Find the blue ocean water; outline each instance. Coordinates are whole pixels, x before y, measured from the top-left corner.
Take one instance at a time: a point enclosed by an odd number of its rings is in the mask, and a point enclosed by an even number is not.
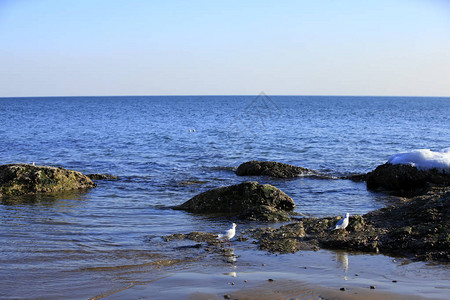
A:
[[[421,148],[442,149],[450,146],[450,98],[267,96],[263,94],[256,96],[72,97],[44,98],[0,98],[0,164],[23,162],[62,167],[88,173],[105,173],[120,176],[118,181],[98,181],[98,187],[89,191],[37,196],[30,201],[15,205],[0,203],[1,285],[10,287],[4,296],[30,297],[51,280],[50,288],[66,294],[72,289],[89,287],[103,271],[93,271],[84,277],[79,272],[94,267],[113,267],[154,261],[157,254],[163,253],[168,257],[173,252],[154,239],[165,234],[195,231],[220,232],[230,221],[167,209],[173,205],[180,204],[199,193],[212,188],[253,180],[277,186],[293,198],[297,206],[296,211],[307,216],[337,215],[346,213],[361,214],[390,204],[390,197],[367,191],[364,184],[345,180],[302,177],[286,180],[255,177],[237,177],[233,171],[240,163],[250,160],[273,160],[310,168],[335,177],[349,174],[366,172],[387,161],[389,156],[398,152]],[[250,228],[258,224],[244,223],[240,229]],[[24,282],[30,282],[28,289],[22,287]]]

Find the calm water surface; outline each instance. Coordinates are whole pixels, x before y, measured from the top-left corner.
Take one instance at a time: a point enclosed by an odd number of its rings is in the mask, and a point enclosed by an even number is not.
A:
[[[166,209],[172,205],[180,204],[202,191],[247,180],[276,185],[295,200],[298,212],[310,216],[336,215],[346,213],[360,214],[388,205],[392,199],[386,195],[367,192],[365,184],[342,180],[328,180],[304,177],[288,180],[236,177],[232,170],[241,163],[250,160],[275,160],[317,170],[332,176],[366,172],[385,162],[393,153],[420,148],[442,149],[450,146],[450,98],[322,97],[257,97],[216,96],[188,97],[97,97],[0,99],[0,164],[22,162],[64,167],[87,173],[106,173],[120,176],[118,181],[99,181],[97,188],[88,191],[27,197],[19,204],[0,203],[0,297],[88,298],[132,286],[137,282],[152,288],[152,281],[170,274],[188,271],[221,274],[221,270],[236,268],[245,272],[260,272],[261,259],[283,264],[283,271],[289,271],[295,259],[299,264],[305,258],[323,261],[324,272],[317,271],[317,277],[329,272],[329,283],[336,277],[341,278],[342,268],[336,261],[334,252],[322,251],[317,254],[300,254],[274,258],[256,250],[251,243],[236,243],[234,250],[239,258],[233,264],[220,257],[166,243],[159,239],[161,235],[195,231],[220,232],[231,221]],[[396,274],[409,283],[393,292],[401,292],[424,281],[414,270],[419,269],[425,278],[424,293],[439,298],[449,291],[449,271],[447,265],[432,266],[420,263],[384,267],[385,273]],[[382,256],[351,255],[349,260],[378,264],[382,259],[386,265],[393,259]],[[244,223],[239,226],[240,231],[262,225],[258,223]],[[387,275],[366,271],[379,280]],[[183,263],[174,263],[173,259],[184,259]],[[277,272],[280,268],[273,267],[270,272]]]

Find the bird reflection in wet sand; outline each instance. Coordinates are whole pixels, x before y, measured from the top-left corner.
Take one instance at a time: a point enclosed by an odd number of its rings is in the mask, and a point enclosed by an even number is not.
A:
[[[345,252],[336,252],[336,260],[340,266],[344,271],[346,273],[348,272],[349,262],[348,258],[348,254]]]

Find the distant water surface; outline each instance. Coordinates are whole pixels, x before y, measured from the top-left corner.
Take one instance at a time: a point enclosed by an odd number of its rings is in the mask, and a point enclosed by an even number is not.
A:
[[[53,297],[67,295],[71,290],[103,288],[107,292],[109,285],[97,286],[100,280],[120,281],[114,268],[129,266],[131,281],[137,273],[131,266],[145,264],[138,269],[145,273],[155,269],[152,264],[181,254],[158,240],[161,235],[194,231],[220,232],[230,221],[166,209],[172,205],[180,204],[202,191],[249,180],[273,184],[294,198],[299,213],[314,217],[346,213],[362,214],[389,204],[392,199],[388,196],[367,191],[364,184],[343,180],[302,177],[286,180],[255,177],[237,177],[233,171],[240,163],[250,160],[273,160],[313,169],[334,177],[355,173],[368,172],[397,152],[421,148],[442,149],[450,146],[450,98],[444,98],[260,96],[106,97],[30,98],[0,98],[0,164],[22,162],[64,167],[87,173],[106,173],[120,176],[118,181],[99,181],[96,189],[55,195],[39,195],[18,204],[0,203],[0,241],[1,245],[0,270],[0,297],[24,297],[45,296],[49,287],[56,291]],[[263,224],[244,222],[238,229],[243,230]]]

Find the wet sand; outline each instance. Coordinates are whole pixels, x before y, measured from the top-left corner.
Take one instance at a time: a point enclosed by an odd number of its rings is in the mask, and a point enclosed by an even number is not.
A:
[[[394,300],[401,299],[436,299],[432,297],[426,297],[409,294],[395,294],[382,289],[376,289],[357,287],[348,287],[344,289],[325,287],[295,280],[266,278],[271,275],[280,276],[279,274],[261,273],[248,273],[240,277],[232,272],[228,274],[214,275],[191,273],[180,273],[169,276],[144,285],[135,284],[120,290],[99,296],[91,299],[193,299],[198,300],[221,299],[276,300],[295,299],[363,299],[369,300],[382,299],[390,299]]]
[[[450,292],[450,268],[446,265],[436,265],[379,255],[372,255],[322,250],[285,255],[274,255],[261,251],[236,247],[233,252],[235,259],[217,253],[205,256],[187,265],[183,264],[174,266],[170,269],[162,268],[152,279],[147,272],[138,280],[130,280],[100,294],[94,290],[95,295],[92,299],[224,299],[304,299],[431,299],[447,299]]]

